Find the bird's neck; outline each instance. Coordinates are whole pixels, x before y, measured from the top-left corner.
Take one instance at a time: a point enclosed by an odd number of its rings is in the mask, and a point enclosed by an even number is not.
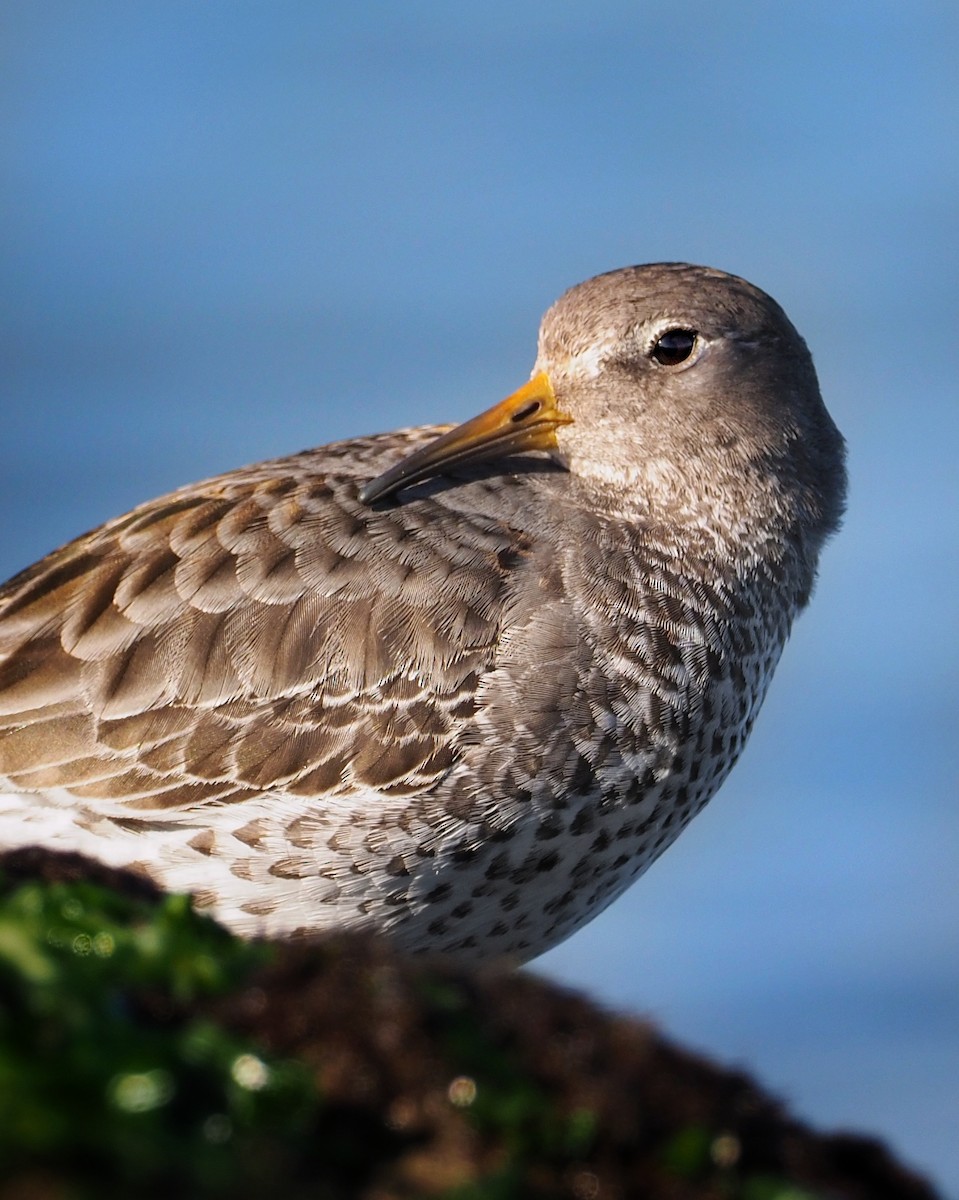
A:
[[[721,565],[724,574],[748,578],[771,573],[783,583],[790,607],[803,607],[813,584],[818,546],[806,545],[799,503],[773,474],[747,465],[725,469],[715,462],[699,463],[690,458],[679,465],[667,458],[648,457],[624,470],[607,461],[575,461],[568,463],[584,504],[656,543],[668,555]]]

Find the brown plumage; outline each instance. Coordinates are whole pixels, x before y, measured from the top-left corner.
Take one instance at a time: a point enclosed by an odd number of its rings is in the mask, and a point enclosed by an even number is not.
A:
[[[719,786],[743,746],[794,617],[809,597],[822,540],[837,526],[844,497],[843,443],[821,402],[808,351],[776,303],[742,280],[704,268],[664,264],[617,271],[574,287],[545,315],[533,381],[500,406],[456,431],[427,428],[348,441],[233,472],[149,503],[62,548],[10,581],[0,594],[0,845],[52,844],[139,869],[248,934],[353,926],[383,929],[408,948],[529,958],[575,930],[643,871]]]

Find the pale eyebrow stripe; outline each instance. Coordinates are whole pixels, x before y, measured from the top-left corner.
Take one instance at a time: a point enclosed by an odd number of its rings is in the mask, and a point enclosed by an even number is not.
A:
[[[599,375],[610,352],[621,345],[621,338],[611,336],[592,345],[565,360],[560,364],[565,374],[579,378],[593,379]]]

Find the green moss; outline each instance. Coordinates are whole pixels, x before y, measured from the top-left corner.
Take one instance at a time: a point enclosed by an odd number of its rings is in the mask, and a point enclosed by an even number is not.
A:
[[[660,1157],[663,1164],[670,1173],[686,1179],[702,1178],[713,1171],[712,1149],[714,1136],[705,1126],[691,1125],[675,1133],[662,1149]]]
[[[194,913],[185,899],[176,896],[154,904],[128,899],[89,883],[43,885],[30,883],[0,894],[0,1162],[4,1179],[48,1173],[70,1181],[70,1196],[168,1195],[173,1186],[215,1195],[254,1194],[284,1159],[297,1156],[297,1140],[314,1124],[319,1102],[310,1076],[298,1064],[268,1060],[250,1045],[207,1022],[178,1015],[193,1000],[233,989],[269,956],[267,948],[238,941]]]
[[[765,1176],[754,1176],[744,1182],[735,1200],[827,1200],[822,1193],[815,1193],[798,1187],[784,1180]]]

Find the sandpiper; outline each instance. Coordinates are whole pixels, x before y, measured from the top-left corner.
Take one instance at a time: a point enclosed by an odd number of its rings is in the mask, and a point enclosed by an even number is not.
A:
[[[613,270],[570,289],[544,316],[532,380],[503,402],[458,428],[426,427],[344,441],[222,475],[145,504],[66,545],[12,579],[0,593],[0,848],[36,844],[69,849],[142,872],[243,934],[291,935],[344,927],[382,931],[408,950],[525,961],[566,937],[617,897],[671,842],[721,785],[745,743],[795,616],[809,600],[823,540],[838,527],[845,491],[843,442],[822,402],[808,349],[778,305],[751,284],[719,271],[680,263]]]

